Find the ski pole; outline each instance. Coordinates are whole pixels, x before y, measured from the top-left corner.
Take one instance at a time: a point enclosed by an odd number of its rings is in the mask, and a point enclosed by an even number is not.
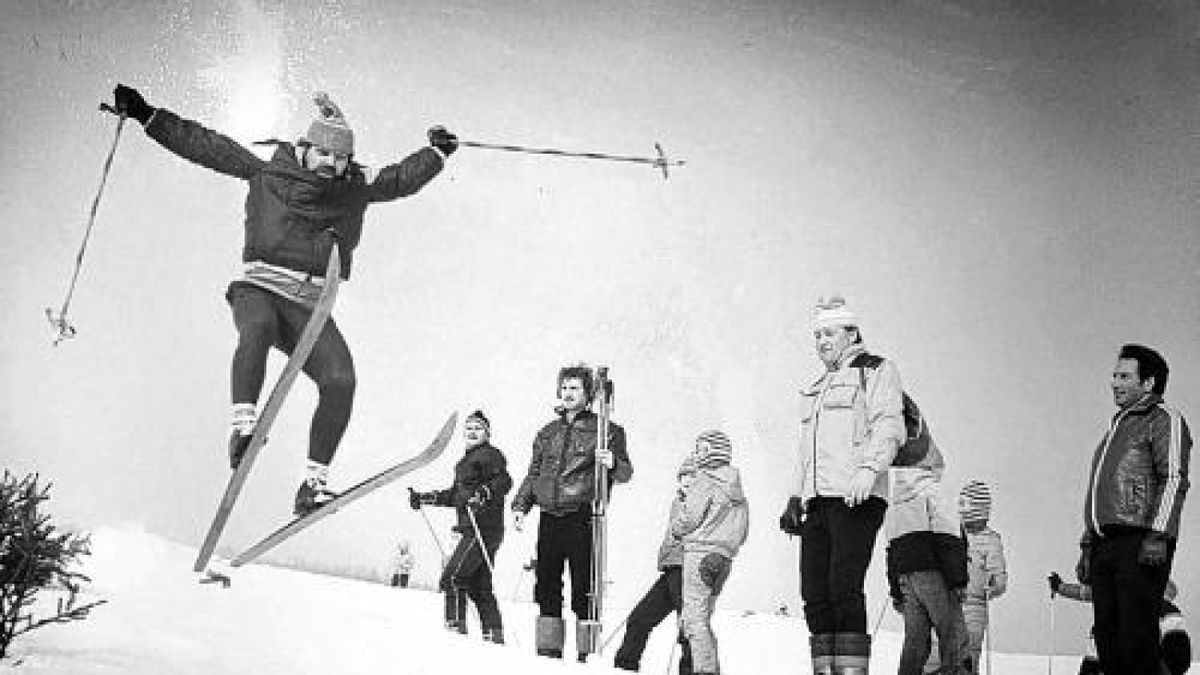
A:
[[[880,611],[871,633],[871,638],[873,640],[881,624],[885,614],[888,603],[886,599],[881,605]]]
[[[1048,637],[1049,645],[1047,657],[1047,674],[1052,675],[1053,669],[1054,645],[1055,617],[1055,593],[1051,591],[1049,602],[1049,633]]]
[[[444,569],[447,559],[447,555],[445,549],[432,524],[423,508],[417,510],[421,513],[421,514],[424,521],[432,538],[440,551],[442,562],[442,566]],[[410,487],[409,489],[410,493],[416,492]]]
[[[610,633],[607,638],[603,640],[599,651],[602,653],[607,648],[609,644],[625,627],[629,619],[629,615],[627,615]]]
[[[654,144],[658,157],[645,157],[616,155],[594,152],[578,152],[547,148],[534,148],[525,146],[498,144],[474,141],[458,141],[460,146],[482,149],[530,154],[547,155],[608,161],[647,164],[662,171],[665,180],[668,176],[668,166],[682,166],[686,163],[681,160],[671,160],[667,157],[659,142]]]
[[[495,574],[493,563],[488,553],[480,532],[478,526],[474,510],[469,504],[466,509],[470,519],[476,540],[481,550],[481,554],[490,573],[494,578]]]
[[[46,317],[57,333],[52,345],[57,346],[62,340],[72,338],[78,333],[68,320],[67,315],[82,265],[86,249],[93,229],[98,208],[112,164],[124,124],[127,118],[126,114],[118,111],[107,104],[101,103],[100,110],[116,114],[118,119],[111,147],[104,163],[98,188],[92,203],[87,224],[75,262],[73,271],[64,300],[57,315],[51,307],[45,308]]]

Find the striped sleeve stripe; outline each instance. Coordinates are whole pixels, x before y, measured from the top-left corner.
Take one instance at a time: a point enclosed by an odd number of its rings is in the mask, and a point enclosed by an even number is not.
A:
[[[1182,416],[1179,410],[1164,404],[1158,406],[1168,413],[1170,423],[1168,445],[1168,475],[1152,525],[1153,530],[1161,532],[1170,533],[1169,527],[1180,487],[1183,433],[1182,428]]]

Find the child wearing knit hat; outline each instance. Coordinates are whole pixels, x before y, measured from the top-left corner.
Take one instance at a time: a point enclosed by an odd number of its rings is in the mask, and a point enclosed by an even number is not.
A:
[[[963,612],[968,634],[968,648],[975,674],[980,672],[983,644],[989,621],[989,603],[1003,594],[1007,587],[1007,574],[1003,543],[1000,535],[988,526],[992,510],[993,501],[992,488],[985,482],[977,479],[968,481],[961,489],[958,496],[958,511],[967,540],[969,556],[968,572],[969,580],[963,595]]]
[[[728,436],[718,429],[699,434],[690,457],[696,468],[694,476],[684,489],[682,506],[672,519],[671,533],[683,543],[683,605],[681,615],[682,629],[691,649],[694,675],[719,673],[717,645],[711,626],[711,617],[717,599],[730,572],[733,559],[748,535],[749,510],[738,470],[731,465],[732,445]]]

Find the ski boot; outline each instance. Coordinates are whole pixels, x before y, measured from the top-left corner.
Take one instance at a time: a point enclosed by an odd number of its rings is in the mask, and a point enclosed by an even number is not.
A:
[[[561,617],[537,616],[536,621],[535,638],[536,642],[536,650],[538,655],[553,658],[563,658],[563,647],[565,639],[565,623]]]
[[[324,480],[310,476],[303,481],[296,494],[294,504],[294,516],[301,517],[307,515],[336,498],[338,494],[327,489]]]
[[[231,433],[229,441],[229,455],[230,467],[233,471],[237,469],[247,450],[253,434],[245,435],[236,430]]]
[[[499,627],[494,627],[492,628],[487,628],[483,630],[483,637],[485,641],[501,645],[505,644],[503,629]]]

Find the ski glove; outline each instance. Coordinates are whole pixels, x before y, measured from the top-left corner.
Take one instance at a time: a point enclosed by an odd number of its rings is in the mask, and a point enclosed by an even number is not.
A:
[[[119,83],[114,90],[114,106],[117,111],[130,117],[145,125],[153,114],[154,110],[137,90]]]
[[[447,158],[458,148],[459,142],[457,136],[439,125],[431,128],[427,132],[430,145],[443,153]]]
[[[1053,572],[1047,577],[1052,596],[1058,594],[1061,586],[1063,582],[1061,577],[1057,572]]]
[[[779,522],[780,529],[785,533],[789,535],[800,535],[804,518],[804,508],[800,497],[791,497],[788,502],[784,512],[780,517]]]
[[[427,492],[426,493],[414,491],[412,488],[409,488],[410,493],[409,502],[411,508],[415,510],[419,510],[423,504],[433,505],[436,500],[436,494]]]
[[[487,485],[480,485],[474,492],[472,496],[467,501],[467,506],[476,509],[480,508],[491,498],[491,492]]]
[[[1169,557],[1168,539],[1166,535],[1156,532],[1149,532],[1143,540],[1138,555],[1138,563],[1144,566],[1157,567],[1164,565]]]

